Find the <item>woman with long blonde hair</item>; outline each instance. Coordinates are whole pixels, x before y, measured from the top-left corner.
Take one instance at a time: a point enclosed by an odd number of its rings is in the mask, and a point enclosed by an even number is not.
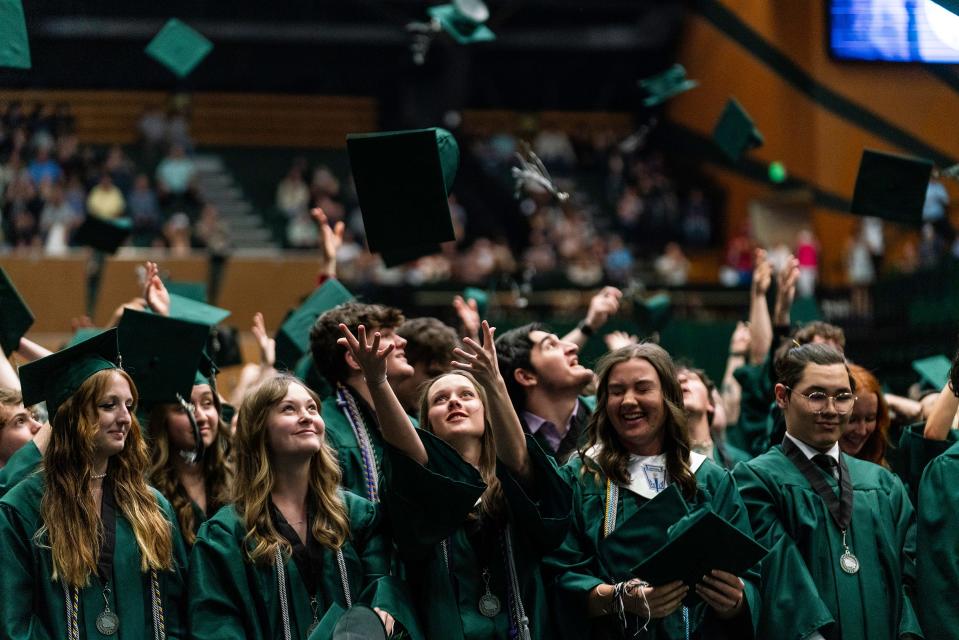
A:
[[[498,368],[492,330],[486,322],[482,323],[483,345],[469,338],[451,354],[454,371],[428,381],[422,396],[419,423],[424,429],[415,429],[386,379],[387,364],[393,345],[380,350],[381,336],[377,331],[369,342],[362,324],[356,337],[342,324],[343,341],[361,368],[370,390],[385,442],[386,473],[384,497],[397,547],[404,561],[427,637],[448,640],[522,640],[555,638],[540,566],[541,557],[561,543],[569,523],[570,491],[557,472],[554,462],[523,431]]]
[[[750,571],[743,580],[725,571],[710,570],[694,588],[699,603],[686,609],[682,604],[692,589],[681,581],[650,585],[633,576],[631,569],[667,542],[667,529],[687,514],[708,508],[742,531],[751,536],[747,513],[730,474],[703,455],[690,451],[682,390],[670,355],[658,345],[645,343],[624,347],[606,354],[597,364],[597,408],[588,424],[586,445],[561,469],[573,488],[573,524],[562,547],[545,560],[550,572],[556,576],[560,638],[612,639],[646,630],[645,638],[678,640],[682,638],[753,638],[753,618],[758,617],[758,574]]]
[[[390,550],[376,505],[339,487],[340,471],[334,454],[325,441],[319,398],[292,375],[275,374],[248,392],[239,410],[236,436],[234,501],[201,526],[192,551],[189,576],[191,625],[194,637],[206,639],[286,640],[327,637],[340,614],[355,603],[365,603],[375,608],[388,634],[401,627],[413,633],[417,628],[399,584],[389,574]]]
[[[148,450],[134,412],[138,393],[130,377],[117,367],[116,330],[112,330],[20,368],[25,400],[31,404],[46,399],[53,432],[44,456],[42,470],[24,479],[0,501],[0,551],[5,559],[0,578],[0,637],[15,639],[100,637],[114,635],[120,638],[186,638],[183,585],[186,554],[169,503],[145,483]]]

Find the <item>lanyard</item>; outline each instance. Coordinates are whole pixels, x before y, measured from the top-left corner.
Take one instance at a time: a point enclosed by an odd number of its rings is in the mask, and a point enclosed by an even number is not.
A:
[[[842,533],[846,533],[851,521],[853,501],[853,493],[850,473],[841,452],[839,456],[840,493],[838,497],[823,475],[813,462],[804,454],[796,444],[786,437],[783,442],[783,451],[789,459],[799,470],[810,484],[813,489],[825,502],[832,518]]]
[[[338,407],[344,412],[356,438],[360,450],[362,469],[367,489],[367,499],[375,503],[379,502],[378,470],[376,457],[368,431],[355,400],[348,389],[343,384],[338,384],[336,394]]]

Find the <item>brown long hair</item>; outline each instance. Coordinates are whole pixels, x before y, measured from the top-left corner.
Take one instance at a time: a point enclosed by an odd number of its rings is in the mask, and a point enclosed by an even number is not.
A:
[[[424,385],[420,400],[419,419],[420,426],[431,433],[435,433],[429,419],[429,391],[436,381],[446,376],[457,375],[465,378],[473,385],[484,408],[484,429],[482,437],[479,464],[479,472],[487,487],[482,495],[478,514],[470,514],[495,523],[504,523],[507,515],[506,503],[500,482],[496,474],[496,452],[489,415],[487,394],[475,378],[467,372],[458,370],[443,374],[432,379]]]
[[[191,547],[195,542],[197,525],[193,503],[181,482],[174,459],[178,452],[173,451],[169,440],[168,421],[171,411],[177,410],[177,405],[165,404],[156,406],[150,416],[149,429],[151,440],[151,465],[149,471],[150,481],[170,502],[177,516],[184,541]],[[221,417],[221,406],[215,388],[211,387],[218,418],[213,446],[206,448],[201,464],[207,498],[206,513],[210,516],[230,500],[234,473],[232,461],[229,456],[231,436],[228,426]]]
[[[273,563],[275,551],[278,547],[288,556],[292,554],[292,547],[277,530],[270,514],[269,505],[276,478],[271,464],[267,433],[267,422],[271,409],[284,398],[291,384],[295,384],[305,388],[320,409],[321,403],[316,394],[295,377],[288,374],[276,374],[267,378],[246,394],[239,410],[236,434],[236,474],[233,495],[236,510],[245,523],[248,548],[247,555],[252,563]],[[345,507],[339,493],[341,473],[334,454],[324,440],[321,450],[311,459],[309,471],[308,505],[315,516],[310,526],[314,538],[326,548],[339,549],[350,536],[349,523]]]
[[[132,379],[120,369],[98,371],[81,384],[77,391],[60,406],[54,418],[51,440],[44,456],[45,484],[40,510],[43,524],[35,535],[36,543],[51,548],[53,579],[61,579],[70,586],[85,587],[96,570],[104,532],[91,490],[91,476],[93,472],[94,439],[99,429],[97,404],[114,375],[120,375],[129,383],[135,405],[138,393]],[[117,507],[132,527],[141,555],[141,571],[171,569],[173,564],[172,552],[173,540],[172,525],[165,517],[145,479],[149,460],[147,446],[136,418],[131,409],[131,424],[123,450],[109,459],[107,472],[112,479]]]
[[[677,484],[686,499],[692,499],[696,493],[696,480],[690,466],[690,446],[687,432],[682,390],[677,378],[673,361],[665,350],[653,343],[642,343],[621,348],[606,354],[598,362],[596,367],[597,387],[597,407],[590,418],[587,428],[587,441],[579,452],[584,472],[589,468],[597,482],[603,482],[600,473],[623,486],[631,481],[628,469],[630,454],[619,438],[606,410],[609,397],[609,379],[613,370],[617,365],[635,359],[645,360],[655,369],[660,382],[664,406],[663,447],[666,458],[666,467],[670,481]],[[586,452],[597,443],[601,449],[593,462],[586,456]]]
[[[848,368],[851,376],[855,383],[854,388],[858,397],[871,393],[876,395],[878,402],[877,406],[876,427],[855,457],[889,468],[885,458],[889,443],[889,437],[888,433],[891,420],[889,408],[880,384],[874,375],[866,369],[850,362]]]

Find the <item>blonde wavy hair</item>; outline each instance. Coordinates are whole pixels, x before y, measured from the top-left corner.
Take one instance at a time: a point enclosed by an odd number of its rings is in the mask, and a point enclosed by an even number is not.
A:
[[[40,508],[42,524],[36,535],[37,543],[52,550],[52,580],[60,579],[71,587],[85,587],[96,570],[104,534],[103,528],[91,489],[95,437],[99,430],[98,404],[114,376],[119,375],[129,383],[135,406],[138,397],[136,387],[128,374],[118,369],[98,371],[83,382],[77,391],[60,406],[52,422],[52,436],[44,457],[45,485]],[[132,408],[131,423],[123,451],[109,458],[107,472],[113,483],[117,509],[130,524],[141,554],[141,571],[172,569],[173,527],[163,513],[145,479],[149,460],[147,446]]]
[[[589,421],[587,428],[587,441],[579,452],[583,465],[583,472],[590,468],[596,481],[601,482],[600,472],[617,483],[625,485],[631,480],[628,470],[630,454],[619,438],[606,410],[609,397],[609,380],[613,369],[618,365],[634,359],[645,360],[653,367],[659,378],[664,405],[663,444],[669,481],[676,484],[687,499],[694,498],[697,490],[696,480],[690,466],[690,446],[688,438],[682,390],[670,354],[654,343],[642,343],[621,348],[604,355],[598,362],[596,369],[597,386],[596,395],[597,399],[596,408]],[[585,453],[597,443],[601,448],[594,463]]]
[[[235,440],[236,448],[235,455],[236,471],[233,498],[237,512],[245,524],[248,559],[254,563],[273,563],[277,547],[288,557],[292,554],[292,547],[277,530],[270,514],[269,506],[275,479],[268,442],[267,425],[270,412],[286,395],[290,385],[295,384],[304,388],[320,408],[321,403],[317,395],[294,376],[287,374],[277,374],[267,378],[247,394],[239,408]],[[350,536],[348,516],[340,494],[341,473],[333,451],[324,440],[321,450],[311,459],[309,471],[308,510],[315,514],[310,526],[314,538],[323,546],[330,549],[339,549]]]
[[[506,503],[500,482],[496,474],[496,452],[491,424],[489,420],[488,402],[487,393],[472,375],[464,371],[451,371],[436,377],[424,384],[420,399],[419,420],[421,427],[431,433],[435,432],[429,420],[429,391],[437,381],[445,377],[456,375],[465,378],[472,384],[484,408],[484,429],[481,441],[481,450],[479,464],[479,472],[487,487],[481,497],[479,511],[471,514],[473,518],[479,517],[498,523],[505,522],[507,515]]]
[[[168,423],[171,412],[179,409],[178,405],[164,404],[156,407],[151,413],[149,425],[151,440],[151,462],[149,472],[150,481],[170,502],[176,514],[184,541],[189,547],[194,544],[198,527],[192,501],[181,481],[174,460],[178,454],[170,445]],[[215,389],[210,386],[218,418],[214,443],[206,448],[201,463],[207,498],[206,512],[209,516],[230,501],[234,474],[233,464],[230,458],[232,436],[228,426],[221,418],[221,405]]]

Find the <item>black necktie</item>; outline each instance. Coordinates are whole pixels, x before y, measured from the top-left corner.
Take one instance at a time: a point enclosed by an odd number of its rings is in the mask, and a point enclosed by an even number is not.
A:
[[[825,454],[816,454],[812,459],[814,463],[834,478],[837,476],[836,471],[838,464],[836,460],[830,456]]]

